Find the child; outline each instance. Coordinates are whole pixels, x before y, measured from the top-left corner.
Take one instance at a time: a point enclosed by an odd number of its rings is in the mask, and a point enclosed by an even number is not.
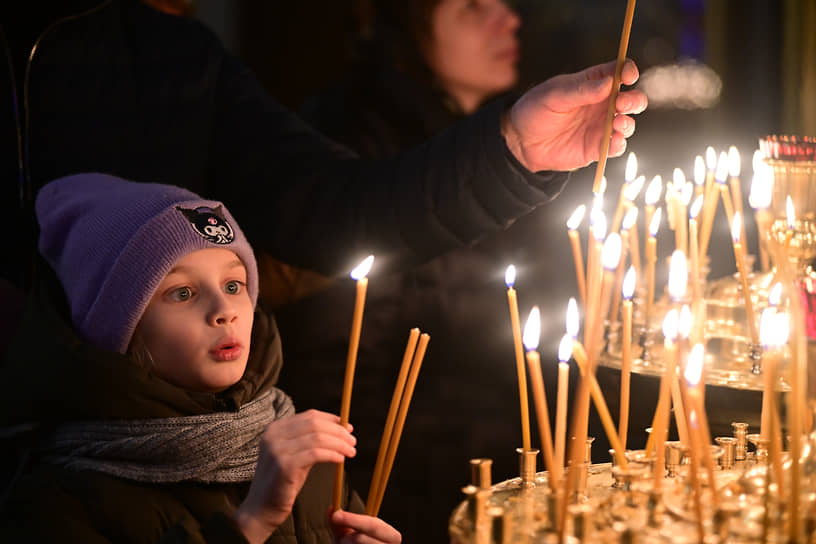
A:
[[[85,542],[332,542],[400,542],[400,533],[379,519],[346,510],[363,511],[358,497],[347,495],[344,509],[330,514],[333,466],[355,453],[355,439],[335,415],[316,411],[295,414],[291,398],[274,386],[281,366],[280,341],[272,318],[255,309],[258,286],[256,263],[250,245],[225,207],[177,187],[127,181],[103,174],[80,174],[55,180],[41,189],[35,205],[41,232],[39,250],[61,281],[74,329],[64,322],[47,289],[39,289],[5,366],[8,393],[2,416],[4,425],[33,421],[39,425],[33,468],[19,480],[3,511],[3,522],[10,541],[71,540]]]

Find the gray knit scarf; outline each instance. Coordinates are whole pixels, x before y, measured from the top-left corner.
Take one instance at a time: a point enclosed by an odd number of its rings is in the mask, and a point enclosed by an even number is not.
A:
[[[213,482],[238,482],[252,480],[258,459],[259,439],[266,426],[273,421],[294,414],[294,407],[291,398],[278,388],[273,389],[244,405],[236,412],[221,412],[195,416],[134,420],[94,421],[72,423],[60,426],[47,442],[44,460],[71,469],[96,471],[136,481],[152,483],[167,483],[184,481]]]

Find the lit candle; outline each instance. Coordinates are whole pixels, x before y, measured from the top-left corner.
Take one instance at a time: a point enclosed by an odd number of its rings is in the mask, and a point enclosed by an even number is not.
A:
[[[705,541],[705,534],[703,522],[703,516],[701,496],[701,490],[698,472],[699,452],[700,450],[699,437],[696,432],[692,434],[691,455],[691,462],[689,466],[690,477],[693,490],[695,513],[695,518],[698,540],[701,543]],[[696,411],[692,409],[689,414],[689,423],[692,428],[698,427]]]
[[[523,449],[530,450],[529,410],[525,369],[518,305],[516,292],[514,288],[514,284],[516,272],[514,265],[509,265],[506,271],[505,280],[508,289],[507,292],[516,359],[519,388]]]
[[[559,360],[557,390],[554,447],[554,465],[563,469],[565,458],[565,449],[568,395],[569,373],[569,367],[568,362],[571,356],[573,337],[568,332],[562,339],[559,346],[558,355]]]
[[[708,191],[713,187],[715,170],[716,170],[717,160],[717,154],[713,147],[709,146],[706,149],[706,178],[705,197],[708,198]]]
[[[700,259],[703,260],[707,253],[713,222],[721,192],[719,188],[720,184],[714,181],[717,175],[727,176],[727,168],[726,163],[722,161],[718,165],[714,149],[709,147],[707,150],[707,163],[709,170],[707,181],[707,190],[704,197],[704,202],[703,215],[700,233]]]
[[[568,233],[572,248],[577,283],[581,299],[584,306],[586,305],[586,281],[584,267],[583,257],[580,244],[580,236],[577,230],[585,214],[586,206],[583,204],[577,207],[567,222]]]
[[[771,216],[769,209],[772,199],[773,171],[762,162],[762,154],[758,149],[753,156],[754,170],[749,196],[749,203],[755,212],[757,227],[757,234],[760,257],[761,269],[765,273],[770,269],[769,252],[767,247]]]
[[[634,267],[630,266],[623,281],[622,292],[623,299],[622,314],[622,327],[621,346],[622,352],[620,408],[618,431],[624,450],[626,449],[628,430],[631,372],[632,359],[631,354],[632,330],[632,298],[635,287],[636,275]]]
[[[592,247],[591,264],[587,271],[588,295],[585,317],[584,341],[591,354],[595,352],[591,348],[594,334],[601,315],[602,299],[602,281],[601,277],[602,269],[601,258],[604,244],[603,240],[606,236],[606,219],[602,211],[598,210],[593,216],[593,229],[594,243]]]
[[[631,257],[631,263],[635,268],[636,273],[639,278],[641,277],[641,262],[639,238],[637,222],[639,214],[638,208],[633,206],[624,218],[623,227],[629,234],[629,245],[628,245]]]
[[[622,242],[619,233],[612,232],[608,236],[602,247],[602,252],[601,261],[604,270],[601,289],[600,310],[592,321],[595,328],[591,336],[591,344],[587,346],[590,357],[593,363],[598,360],[605,318],[608,314],[614,289],[613,288],[615,275],[621,255],[621,248]]]
[[[702,156],[698,155],[695,157],[694,170],[695,198],[703,194],[705,187],[705,182],[706,170],[705,163]]]
[[[615,275],[613,300],[611,310],[609,317],[610,322],[614,323],[618,323],[618,311],[620,306],[622,282],[623,282],[627,253],[630,247],[635,248],[633,241],[630,239],[630,235],[637,232],[633,226],[636,220],[638,212],[637,207],[631,207],[627,212],[622,223],[621,238],[621,254],[618,263]]]
[[[527,364],[531,379],[531,383],[542,446],[545,468],[550,473],[549,484],[554,491],[557,487],[561,479],[560,468],[556,466],[553,460],[553,442],[545,390],[540,362],[540,357],[537,350],[539,341],[541,325],[539,307],[533,306],[523,331],[523,340],[526,351]]]
[[[370,255],[351,271],[351,276],[356,282],[356,296],[346,364],[341,402],[340,419],[340,424],[344,427],[348,424],[353,383],[363,315],[368,280],[367,275],[373,263],[374,255]],[[333,495],[333,506],[334,510],[340,509],[341,503],[343,480],[343,463],[337,463],[336,468]]]
[[[637,159],[634,153],[630,152],[627,158],[624,177],[624,184],[622,185],[618,201],[609,232],[617,232],[625,210],[627,200],[631,201],[633,199],[627,199],[627,189],[636,177],[637,173]]]
[[[748,279],[749,272],[746,268],[745,264],[743,247],[740,240],[741,230],[741,217],[738,212],[734,217],[731,230],[735,257],[741,283],[745,304],[746,314],[751,340],[754,345],[759,345],[759,337],[756,322],[754,315],[753,306]]]
[[[740,155],[736,146],[729,146],[728,157],[729,180],[732,198],[735,212],[744,216],[743,211],[743,199],[740,179],[741,165]],[[742,224],[741,239],[746,241],[746,236],[743,222]]]
[[[778,312],[775,316],[774,320],[772,344],[773,360],[770,369],[766,369],[772,384],[770,399],[769,419],[770,427],[769,433],[770,443],[769,449],[778,483],[783,481],[781,425],[777,402],[776,390],[778,363],[783,355],[783,351],[788,341],[790,326],[788,313]],[[785,486],[780,486],[779,494],[781,499],[784,503]]]
[[[649,329],[652,310],[654,302],[655,266],[657,258],[656,247],[656,237],[659,229],[661,216],[661,210],[659,207],[655,212],[650,223],[649,231],[649,236],[646,241],[647,279],[647,296],[646,301],[645,324],[646,328]]]
[[[773,329],[775,323],[776,309],[772,304],[770,307],[764,309],[760,318],[760,339],[763,349],[763,362],[762,371],[764,379],[764,383],[761,410],[761,419],[760,434],[762,439],[770,439],[770,403],[772,398],[775,393],[774,380],[776,358],[771,353],[772,346],[774,342],[775,333]]]
[[[695,307],[699,302],[701,293],[699,282],[700,275],[699,268],[699,257],[697,217],[702,207],[703,201],[703,195],[699,194],[696,198],[689,210],[689,255],[691,263],[691,270],[692,300]]]
[[[572,338],[577,338],[579,330],[579,314],[577,304],[574,298],[569,298],[566,316],[566,331]]]
[[[673,186],[678,193],[674,200],[676,208],[675,221],[675,248],[687,253],[688,226],[686,222],[688,201],[685,196],[691,197],[691,192],[686,190],[686,180],[683,171],[679,168],[675,168],[673,172]],[[688,187],[690,188],[693,193],[693,187]]]
[[[715,176],[715,180],[719,186],[722,200],[726,213],[729,225],[732,224],[734,215],[734,208],[729,188],[726,184],[729,171],[729,165],[728,154],[725,152],[721,152],[718,162],[717,169]]]
[[[705,464],[714,503],[719,504],[719,495],[716,490],[713,458],[711,454],[710,441],[710,432],[705,409],[704,392],[701,381],[704,358],[704,346],[700,343],[696,343],[692,349],[688,359],[684,376],[686,385],[684,398],[687,402],[689,413],[689,422],[690,434],[697,434],[697,459],[701,459]],[[691,418],[696,413],[696,426]],[[694,436],[690,439],[694,441]]]
[[[676,309],[670,309],[663,322],[664,342],[664,372],[661,377],[658,402],[653,421],[652,428],[646,448],[647,452],[654,451],[656,458],[653,475],[653,489],[657,490],[661,489],[665,466],[665,443],[668,430],[670,411],[670,390],[671,378],[670,373],[674,368],[677,351],[676,344],[678,313]]]
[[[685,255],[679,250],[675,250],[671,256],[668,283],[669,298],[677,305],[685,296],[687,284],[687,267]],[[690,444],[683,403],[677,375],[677,358],[675,355],[674,360],[665,359],[664,363],[672,367],[669,371],[672,399],[674,407],[674,415],[680,441],[686,445]],[[682,321],[678,312],[677,329],[673,339],[674,343],[681,324],[686,332],[685,339],[688,335],[688,311]],[[674,346],[676,352],[678,347]]]
[[[662,179],[660,175],[655,175],[647,187],[644,197],[645,205],[645,219],[646,237],[648,237],[649,232],[648,230],[655,212],[655,207],[660,198],[662,191]]]

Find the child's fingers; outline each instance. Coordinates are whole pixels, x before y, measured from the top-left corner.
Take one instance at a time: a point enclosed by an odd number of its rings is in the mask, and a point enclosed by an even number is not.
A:
[[[353,529],[356,533],[343,538],[340,542],[357,543],[379,543],[396,544],[401,542],[401,534],[394,528],[382,520],[378,518],[366,515],[352,513],[342,510],[338,510],[332,513],[331,523]]]

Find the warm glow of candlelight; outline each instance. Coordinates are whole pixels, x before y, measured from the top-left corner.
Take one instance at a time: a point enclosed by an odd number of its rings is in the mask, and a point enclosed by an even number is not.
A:
[[[566,316],[566,332],[573,338],[577,338],[579,330],[579,314],[576,300],[574,298],[570,298],[568,304]]]
[[[615,270],[617,267],[620,259],[622,242],[619,234],[613,231],[607,238],[603,246],[601,259],[603,267],[608,270]]]
[[[516,276],[516,270],[515,266],[511,264],[507,267],[505,275],[505,283],[508,288],[513,288]]]
[[[790,320],[788,314],[785,312],[778,312],[775,317],[773,329],[775,333],[773,341],[773,345],[781,348],[783,345],[787,344],[790,332]]]
[[[603,176],[601,180],[601,181],[598,192],[597,191],[596,196],[602,196],[604,195],[607,188],[607,180],[605,176]]]
[[[772,307],[763,309],[760,319],[760,326],[759,333],[761,345],[767,349],[775,343],[776,335],[774,330],[776,313],[776,309]]]
[[[680,300],[685,296],[688,279],[688,273],[686,257],[684,253],[680,250],[675,250],[671,256],[668,283],[668,289],[670,297],[674,300]]]
[[[731,235],[734,243],[740,243],[741,229],[741,217],[739,212],[735,212],[731,227]]]
[[[690,202],[694,192],[694,185],[690,182],[686,182],[683,186],[680,195],[680,200],[684,206],[688,206]]]
[[[352,279],[357,280],[366,277],[370,270],[372,266],[374,259],[374,255],[370,255],[365,259],[356,267],[352,270],[350,274]]]
[[[770,292],[768,297],[768,301],[771,306],[777,306],[781,300],[782,286],[781,282],[777,282],[772,288]]]
[[[629,300],[632,298],[635,289],[636,275],[635,271],[634,266],[630,266],[629,269],[625,275],[622,286],[622,295],[624,299]]]
[[[683,305],[679,313],[678,324],[678,332],[679,336],[683,339],[687,339],[690,335],[692,324],[692,317],[689,305]]]
[[[649,227],[650,236],[656,237],[658,232],[661,220],[662,212],[662,208],[656,209],[651,221]]]
[[[565,334],[562,339],[559,345],[558,353],[558,357],[559,361],[563,363],[567,363],[572,355],[573,343],[573,339],[570,334]]]
[[[695,387],[699,384],[701,377],[704,358],[704,348],[702,343],[696,343],[693,347],[689,355],[684,376],[689,387]]]
[[[725,152],[721,152],[718,159],[717,164],[715,175],[715,180],[719,183],[725,183],[727,179],[728,175],[728,154]]]
[[[636,178],[625,186],[624,191],[624,196],[629,202],[633,202],[637,198],[645,183],[645,176],[641,175]]]
[[[695,185],[700,186],[704,184],[705,182],[706,167],[702,156],[697,155],[695,159],[694,168],[694,181]]]
[[[701,194],[696,197],[694,201],[689,210],[689,215],[690,219],[696,219],[702,207],[704,199],[704,196]]]
[[[673,186],[676,191],[680,191],[686,182],[686,178],[684,172],[679,168],[674,168],[673,173]]]
[[[741,167],[740,154],[735,146],[730,146],[728,152],[728,161],[729,175],[732,177],[739,177],[740,175]]]
[[[539,342],[541,329],[540,311],[538,307],[534,306],[531,310],[523,331],[523,344],[528,351],[532,351],[537,350]]]
[[[662,190],[662,179],[660,175],[656,175],[651,181],[647,187],[644,198],[646,205],[653,206],[659,201]]]
[[[582,221],[584,217],[586,210],[586,205],[580,204],[574,211],[568,220],[567,225],[568,229],[573,230],[577,229]]]
[[[625,171],[624,181],[628,183],[632,181],[636,177],[638,168],[637,158],[634,152],[630,152],[627,158],[626,164]]]
[[[709,146],[706,149],[706,163],[708,171],[714,171],[716,167],[717,163],[717,156],[716,152],[713,147]]]
[[[591,213],[592,226],[593,230],[593,235],[597,241],[601,241],[606,237],[607,223],[605,214],[599,209],[594,209]]]
[[[789,229],[793,230],[795,223],[795,216],[794,209],[791,197],[788,195],[786,198],[786,213],[788,225]]]
[[[673,342],[677,339],[678,330],[679,312],[674,308],[667,312],[662,324],[662,329],[664,337],[667,341]]]
[[[772,179],[772,171],[768,170],[764,172],[760,170],[754,173],[752,180],[748,201],[752,208],[757,209],[767,209],[771,205],[773,184]]]
[[[625,230],[629,230],[635,225],[638,215],[638,207],[631,207],[626,213],[622,222],[622,228]]]
[[[759,172],[765,168],[764,157],[763,153],[760,149],[756,149],[753,153],[752,158],[752,169],[755,174]]]

